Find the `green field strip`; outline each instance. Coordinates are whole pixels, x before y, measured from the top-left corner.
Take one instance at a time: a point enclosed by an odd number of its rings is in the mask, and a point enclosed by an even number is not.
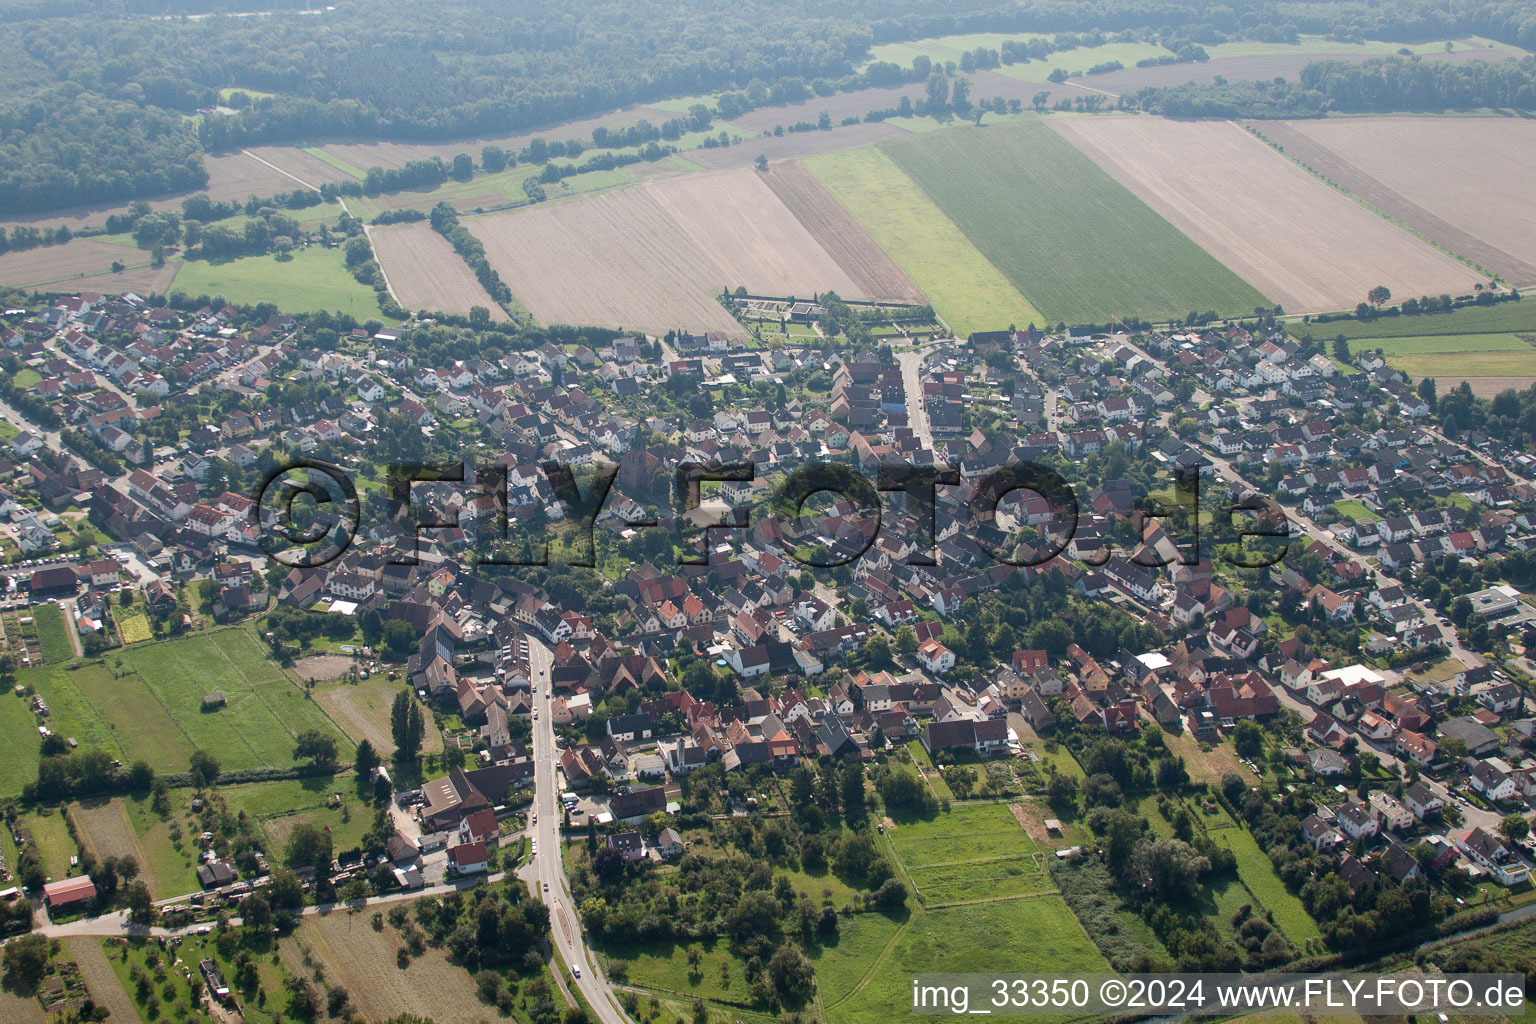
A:
[[[918,184],[973,245],[1024,295],[1053,321],[1102,323],[1130,316],[1159,320],[1183,316],[1193,310],[1241,314],[1269,301],[1039,120],[1014,121],[1008,124],[916,135],[880,143],[877,147]]]
[[[932,303],[956,335],[963,337],[975,331],[1046,324],[1045,318],[930,200],[920,187],[875,146],[806,157],[803,163]]]
[[[356,167],[350,163],[328,152],[322,147],[298,147],[304,152],[318,159],[332,167],[359,180],[363,180],[366,176],[366,171]]]

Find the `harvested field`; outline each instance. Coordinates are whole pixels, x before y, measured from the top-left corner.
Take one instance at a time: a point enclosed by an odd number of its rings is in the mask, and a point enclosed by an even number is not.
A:
[[[444,1024],[476,1022],[493,1017],[495,1011],[479,1001],[471,976],[464,969],[450,964],[442,950],[429,948],[403,969],[396,966],[396,954],[403,944],[399,935],[388,923],[378,932],[369,925],[368,915],[340,913],[306,917],[294,935],[281,941],[280,952],[288,969],[297,976],[308,976],[297,945],[308,946],[315,961],[324,965],[329,983],[345,987],[351,994],[357,1010],[367,1020],[383,1020],[411,1013]]]
[[[0,255],[0,284],[21,287],[73,281],[86,276],[109,274],[113,261],[126,265],[147,265],[150,261],[150,254],[134,247],[88,238],[76,238],[62,245],[41,246]]]
[[[0,1024],[48,1024],[49,1017],[36,997],[30,996],[23,996],[12,992],[7,989],[0,989]],[[133,1016],[125,1019],[132,1022]]]
[[[133,292],[142,296],[168,293],[182,265],[181,260],[171,259],[158,268],[148,265],[112,272],[98,273],[51,283],[28,286],[30,291],[72,293],[88,291],[109,295]]]
[[[539,131],[509,136],[485,137],[445,143],[411,143],[384,141],[365,141],[333,143],[321,147],[325,153],[363,171],[375,166],[390,169],[400,168],[412,160],[429,160],[436,156],[449,163],[457,153],[470,153],[478,167],[481,149],[488,145],[497,145],[515,154],[535,138],[543,138],[550,142],[576,139],[590,148],[592,141],[592,131],[599,126],[614,129],[627,128],[645,119],[657,126],[680,115],[648,107],[636,107],[599,116],[553,125]]]
[[[291,191],[298,186],[294,180],[244,151],[238,151],[218,156],[210,155],[204,157],[209,176],[208,186],[205,190],[213,201],[243,201],[253,195],[268,196]]]
[[[784,135],[748,138],[729,147],[691,150],[681,156],[706,170],[751,166],[760,154],[771,161],[791,159],[862,146],[878,141],[900,137],[908,133],[891,125],[872,122],[849,126],[842,126],[826,131],[788,133]]]
[[[1517,286],[1536,284],[1536,196],[1530,186],[1531,167],[1536,164],[1536,124],[1517,118],[1431,117],[1369,117],[1256,124],[1260,133],[1327,179],[1394,219]]]
[[[1502,392],[1511,389],[1523,391],[1536,385],[1536,376],[1510,376],[1488,377],[1454,376],[1437,376],[1437,389],[1448,390],[1466,382],[1475,396],[1489,400]]]
[[[354,180],[353,176],[336,166],[293,146],[272,146],[268,147],[253,147],[243,151],[241,155],[265,171],[273,187],[270,191],[258,191],[253,194],[262,196],[291,191],[296,187],[316,188],[324,183],[339,183]],[[228,197],[243,199],[248,196],[241,195]]]
[[[763,179],[767,185],[836,263],[844,269],[863,293],[892,301],[922,303],[927,301],[918,289],[844,209],[799,161],[773,165]]]
[[[761,173],[748,167],[734,170],[672,178],[648,183],[642,187],[720,270],[723,282],[733,289],[742,284],[753,294],[808,296],[830,289],[847,298],[870,299],[891,297],[874,294],[856,284],[798,220],[790,216]]]
[[[598,325],[663,333],[676,328],[742,335],[745,329],[714,298],[727,283],[717,265],[683,234],[669,215],[643,188],[626,188],[566,202],[541,204],[528,209],[464,221],[485,246],[488,258],[519,301],[542,323]]]
[[[472,306],[482,306],[489,310],[493,320],[504,321],[507,315],[487,292],[447,240],[424,221],[375,227],[369,232],[375,251],[401,304],[407,308],[466,315]]]
[[[104,951],[99,938],[86,936],[67,938],[65,944],[68,956],[76,962],[91,997],[99,1007],[105,1008],[114,1024],[130,1024],[143,1020],[131,997],[125,992]]]
[[[1049,125],[1216,258],[1288,312],[1314,312],[1355,306],[1374,285],[1384,284],[1400,295],[1436,294],[1470,284],[1473,271],[1331,189],[1230,122],[1175,122],[1155,117],[1052,118]]]

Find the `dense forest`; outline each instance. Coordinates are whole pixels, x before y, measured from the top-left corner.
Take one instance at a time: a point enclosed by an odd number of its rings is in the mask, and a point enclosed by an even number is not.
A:
[[[1456,64],[1445,61],[1391,57],[1364,61],[1317,61],[1307,65],[1295,83],[1279,79],[1272,82],[1238,81],[1142,89],[1126,99],[1129,104],[1168,117],[1277,118],[1321,115],[1332,112],[1438,111],[1489,107],[1536,111],[1536,57],[1517,61],[1472,61]]]
[[[149,18],[142,15],[227,11],[229,0],[0,0],[0,37],[8,57],[0,76],[0,213],[17,213],[190,190],[206,182],[198,151],[217,152],[245,144],[356,136],[409,140],[441,140],[536,130],[564,120],[676,96],[715,95],[722,117],[755,106],[928,77],[928,68],[876,63],[860,70],[873,44],[960,32],[1107,33],[1155,41],[1177,53],[1235,38],[1291,42],[1301,33],[1411,41],[1475,33],[1536,48],[1536,11],[1529,2],[1471,2],[1451,11],[1433,0],[1379,6],[1360,0],[1208,3],[1200,0],[1051,0],[1029,4],[991,0],[850,0],[831,6],[804,0],[747,0],[726,12],[707,0],[581,2],[555,9],[521,0],[489,7],[481,0],[447,0],[423,6],[392,0],[345,0],[323,13],[295,14],[286,0],[272,4],[270,17]],[[253,100],[238,110],[205,114],[231,87],[249,91]],[[1332,78],[1301,89],[1308,95],[1333,88]],[[1002,57],[1029,59],[1023,44]]]

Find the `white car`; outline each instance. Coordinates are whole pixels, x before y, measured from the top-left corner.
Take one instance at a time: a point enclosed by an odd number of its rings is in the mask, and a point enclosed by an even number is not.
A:
[[[581,972],[579,966],[572,966],[572,974],[574,978],[579,979],[581,976]]]
[[[547,893],[550,889],[549,883],[544,881],[543,886],[543,891]]]

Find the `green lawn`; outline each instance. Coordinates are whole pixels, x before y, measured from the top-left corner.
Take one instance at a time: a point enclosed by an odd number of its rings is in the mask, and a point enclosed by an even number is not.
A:
[[[29,367],[24,367],[17,371],[12,380],[13,385],[17,388],[24,389],[33,387],[43,379],[38,371]]]
[[[879,148],[904,170],[1016,288],[1051,319],[1072,322],[1106,322],[1123,315],[1162,319],[1188,314],[1191,310],[1244,313],[1268,301],[1036,118],[918,135],[881,143]]]
[[[177,276],[174,289],[194,297],[220,295],[233,304],[275,303],[282,312],[342,312],[360,320],[382,317],[372,288],[358,283],[343,266],[341,249],[327,249],[317,245],[294,251],[291,260],[281,261],[270,255],[251,256],[216,264],[200,260],[185,261]]]
[[[1333,506],[1336,513],[1348,520],[1371,522],[1378,522],[1382,518],[1357,499],[1348,499],[1335,502]]]
[[[1288,331],[1299,337],[1309,333],[1315,338],[1327,341],[1342,335],[1351,340],[1352,349],[1362,350],[1372,348],[1374,344],[1355,344],[1353,339],[1397,338],[1536,331],[1536,304],[1521,300],[1500,302],[1489,306],[1468,306],[1450,312],[1407,316],[1384,316],[1372,321],[1345,320],[1322,323],[1293,322],[1287,325]]]
[[[220,787],[220,792],[232,813],[244,813],[258,821],[267,840],[269,852],[279,858],[293,829],[302,823],[314,824],[330,831],[334,850],[340,851],[359,846],[372,823],[374,813],[356,798],[353,777],[349,774],[333,779],[324,777],[245,784]],[[337,808],[328,806],[329,799],[334,793],[342,798]]]
[[[323,147],[302,147],[303,151],[350,176],[360,180],[366,177],[366,171],[353,165],[342,159],[328,152]]]
[[[62,665],[72,660],[76,654],[63,613],[57,604],[50,602],[32,609],[41,649],[45,662],[50,665]]]
[[[974,331],[1045,324],[1045,317],[977,249],[904,172],[876,147],[868,147],[810,157],[803,162],[925,295],[958,336],[963,337]]]

